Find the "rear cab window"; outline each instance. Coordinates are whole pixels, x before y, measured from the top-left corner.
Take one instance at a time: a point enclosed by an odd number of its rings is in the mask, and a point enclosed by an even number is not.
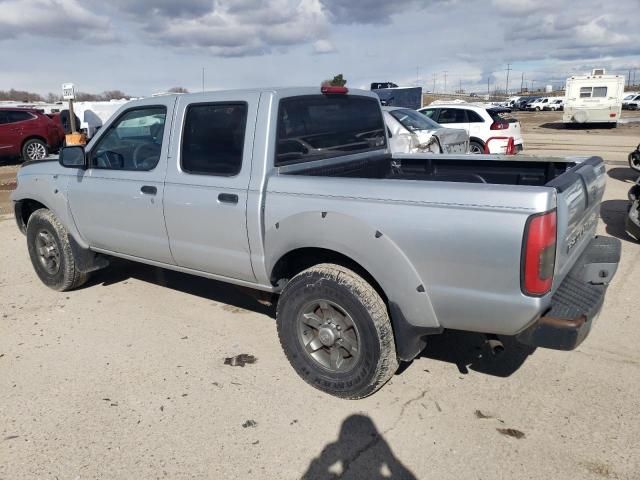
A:
[[[378,99],[372,97],[352,95],[307,95],[280,99],[278,111],[277,139],[275,165],[278,166],[386,149],[386,129]]]

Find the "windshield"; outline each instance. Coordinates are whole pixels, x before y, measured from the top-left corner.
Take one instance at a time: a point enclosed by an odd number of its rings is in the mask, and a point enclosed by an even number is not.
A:
[[[432,120],[428,117],[414,110],[408,109],[396,109],[388,112],[406,128],[410,131],[430,130],[442,128],[439,124]]]

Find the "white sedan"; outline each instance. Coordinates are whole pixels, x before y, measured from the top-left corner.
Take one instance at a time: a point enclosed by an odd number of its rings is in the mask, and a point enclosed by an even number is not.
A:
[[[395,153],[467,153],[469,148],[469,137],[465,129],[459,129],[445,128],[429,118],[415,110],[399,107],[382,107],[385,122],[389,130],[389,140],[391,151]]]

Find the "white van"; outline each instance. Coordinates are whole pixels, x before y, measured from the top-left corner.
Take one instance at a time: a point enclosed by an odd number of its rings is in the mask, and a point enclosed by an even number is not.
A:
[[[538,99],[537,99],[527,105],[527,110],[534,111],[540,111],[545,109],[550,103],[552,99],[553,98],[547,97],[543,97]]]
[[[622,75],[606,75],[605,69],[594,69],[590,75],[578,76],[573,76],[567,79],[566,85],[563,123],[611,123],[615,125],[620,117],[621,113],[625,79]]]

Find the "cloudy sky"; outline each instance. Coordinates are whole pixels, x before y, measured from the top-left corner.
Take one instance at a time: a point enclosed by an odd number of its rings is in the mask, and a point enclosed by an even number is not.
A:
[[[567,75],[600,66],[624,75],[633,68],[640,84],[640,0],[595,1],[547,0],[109,0],[0,0],[0,90],[15,88],[42,92],[59,91],[61,82],[73,81],[81,91],[96,92],[117,88],[133,95],[148,95],[177,85],[199,92],[205,68],[205,89],[265,86],[316,85],[338,73],[343,73],[352,87],[366,87],[371,81],[392,81],[402,85],[419,84],[429,89],[443,90],[446,70],[448,92],[461,86],[468,91],[486,91],[488,80],[504,89],[507,64],[511,64],[510,88],[520,88],[523,71],[527,85],[562,84]]]

